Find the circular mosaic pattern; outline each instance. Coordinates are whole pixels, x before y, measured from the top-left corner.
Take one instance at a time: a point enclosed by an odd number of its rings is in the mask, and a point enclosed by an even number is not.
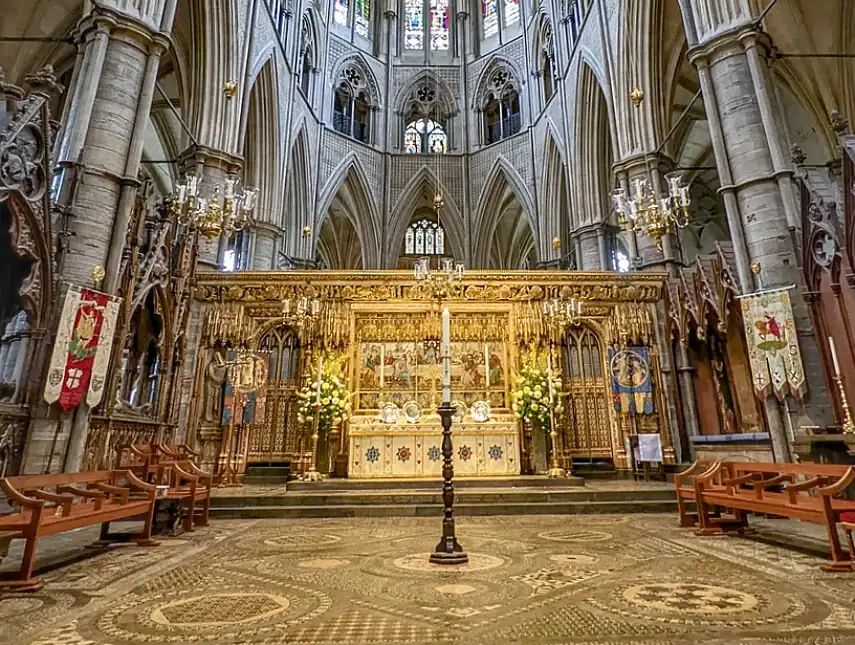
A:
[[[554,530],[538,533],[538,537],[551,541],[573,543],[601,542],[613,539],[613,534],[607,532],[590,530],[586,531],[577,531]]]
[[[739,591],[711,585],[688,583],[670,583],[664,582],[636,585],[625,589],[623,593],[624,599],[639,606],[664,612],[700,614],[701,615],[724,615],[756,611],[760,604],[759,599],[755,596]]]
[[[37,610],[45,604],[43,600],[39,598],[25,597],[10,597],[0,599],[0,618],[5,618]]]
[[[429,561],[430,553],[420,553],[399,557],[393,561],[394,567],[410,571],[440,571],[444,572],[459,571],[482,571],[497,568],[506,564],[507,559],[503,557],[477,553],[468,553],[469,562],[462,565],[444,565],[434,564]]]
[[[312,569],[333,569],[348,565],[350,562],[344,559],[328,558],[316,558],[300,561],[297,566],[301,568]]]
[[[585,565],[594,564],[599,561],[599,557],[582,554],[558,554],[550,556],[549,560],[564,565]]]
[[[268,546],[291,548],[297,549],[304,548],[309,548],[337,543],[343,539],[339,536],[333,535],[302,534],[298,533],[277,536],[265,539],[264,544]]]

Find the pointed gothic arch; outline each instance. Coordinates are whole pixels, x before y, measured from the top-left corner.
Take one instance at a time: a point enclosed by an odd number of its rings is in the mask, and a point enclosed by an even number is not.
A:
[[[355,154],[351,153],[336,168],[321,194],[319,201],[319,208],[315,215],[314,238],[314,248],[316,253],[324,222],[333,208],[339,208],[353,227],[360,244],[362,268],[379,268],[381,264],[381,251],[379,233],[383,229],[375,202],[370,189],[371,184],[364,169]]]
[[[476,212],[474,230],[478,231],[473,250],[473,260],[475,267],[489,267],[496,256],[494,250],[497,239],[497,232],[514,231],[514,237],[504,240],[504,242],[522,241],[523,227],[516,224],[517,220],[521,220],[530,229],[532,247],[538,231],[533,215],[535,211],[528,189],[519,174],[503,156],[499,156],[487,176],[484,186],[481,191]],[[508,247],[501,257],[512,258],[519,256],[512,248]],[[496,268],[510,268],[507,261],[504,265]]]
[[[425,187],[431,195],[442,194],[444,204],[440,210],[440,220],[446,235],[446,252],[462,262],[466,256],[465,233],[461,209],[442,182],[428,165],[423,165],[407,182],[391,211],[391,224],[386,253],[389,263],[397,261],[399,251],[403,242],[406,230],[418,206]]]
[[[304,119],[299,125],[295,135],[292,139],[293,143],[291,148],[285,181],[285,191],[282,224],[286,240],[287,249],[286,253],[293,257],[299,256],[303,237],[303,232],[306,227],[312,228],[313,213],[311,209],[314,181],[312,183],[307,126]]]
[[[564,160],[561,146],[558,142],[554,128],[549,123],[545,140],[542,166],[540,206],[541,233],[538,238],[541,259],[558,260],[570,252],[569,233],[570,227],[569,184],[567,174],[569,170]],[[559,242],[557,249],[553,242],[556,238]]]

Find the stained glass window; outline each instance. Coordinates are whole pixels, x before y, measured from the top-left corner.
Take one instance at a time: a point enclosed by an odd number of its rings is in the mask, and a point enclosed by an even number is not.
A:
[[[504,13],[505,25],[511,25],[517,23],[519,20],[519,0],[505,0],[504,5]]]
[[[483,21],[484,37],[488,38],[498,33],[498,11],[497,0],[482,0],[482,17]]]
[[[405,253],[409,255],[444,255],[444,231],[439,223],[426,219],[422,219],[410,224],[405,235]]]
[[[348,9],[348,4],[349,0],[335,0],[334,15],[334,19],[337,24],[347,25]]]
[[[371,0],[355,0],[355,26],[357,34],[367,38],[369,34],[371,4]]]
[[[424,28],[424,13],[423,0],[406,0],[405,5],[405,32],[404,36],[405,44],[405,49],[412,50],[418,50],[423,48]]]
[[[448,151],[448,138],[441,124],[431,119],[421,118],[409,123],[405,129],[404,148],[406,153],[413,154],[424,152],[442,154]]]
[[[449,49],[450,40],[449,35],[449,22],[450,12],[448,0],[430,0],[430,32],[431,50],[438,51],[445,51]]]

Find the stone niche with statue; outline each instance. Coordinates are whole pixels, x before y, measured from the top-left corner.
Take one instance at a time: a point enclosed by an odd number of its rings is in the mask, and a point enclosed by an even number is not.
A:
[[[666,462],[674,460],[654,331],[649,312],[663,295],[663,275],[572,272],[469,272],[441,292],[400,271],[203,273],[200,274],[197,298],[209,312],[239,308],[254,332],[241,342],[269,362],[265,410],[250,426],[236,430],[246,444],[247,462],[288,460],[293,470],[359,478],[439,478],[442,467],[440,420],[436,410],[442,400],[441,313],[450,310],[451,401],[456,410],[453,428],[455,474],[466,477],[497,477],[546,472],[553,451],[562,468],[593,454],[627,468],[626,437],[637,432],[659,432]],[[534,424],[520,422],[511,401],[516,377],[524,367],[537,364],[546,371],[547,364],[556,378],[556,437]],[[349,392],[349,413],[339,422],[314,433],[305,388],[316,381],[322,364],[335,365]],[[618,349],[641,343],[637,354],[645,359],[646,391],[617,383],[611,363]],[[549,315],[549,305],[583,302],[583,316],[570,322]],[[614,403],[622,398],[644,399],[633,417]],[[295,317],[295,305],[309,301],[318,305]]]

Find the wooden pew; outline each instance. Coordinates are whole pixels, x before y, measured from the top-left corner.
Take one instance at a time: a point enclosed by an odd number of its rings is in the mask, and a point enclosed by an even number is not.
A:
[[[142,519],[144,523],[143,530],[131,538],[140,546],[154,546],[158,544],[151,536],[157,487],[142,481],[133,472],[125,470],[22,476],[0,479],[0,486],[11,503],[19,506],[19,512],[0,516],[0,532],[6,539],[26,539],[20,571],[0,574],[0,587],[7,587],[19,591],[37,591],[43,584],[33,576],[36,549],[39,538],[91,525],[101,524],[101,541],[110,541],[109,526],[112,521]]]
[[[721,462],[710,460],[696,460],[688,469],[677,474],[674,479],[681,527],[690,527],[695,526],[698,522],[698,518],[697,513],[689,513],[687,510],[687,502],[695,503],[695,492],[694,481],[696,477],[707,473],[716,465]]]
[[[825,526],[830,550],[830,562],[822,568],[828,571],[853,571],[852,561],[842,549],[838,530],[841,514],[855,511],[855,502],[840,498],[841,493],[855,480],[855,467],[821,464],[738,463],[720,462],[703,474],[695,477],[695,499],[698,509],[699,528],[695,532],[699,535],[709,535],[731,531],[742,533],[747,527],[747,514],[751,512],[781,516]],[[713,517],[711,510],[715,508],[731,510],[732,516]]]

